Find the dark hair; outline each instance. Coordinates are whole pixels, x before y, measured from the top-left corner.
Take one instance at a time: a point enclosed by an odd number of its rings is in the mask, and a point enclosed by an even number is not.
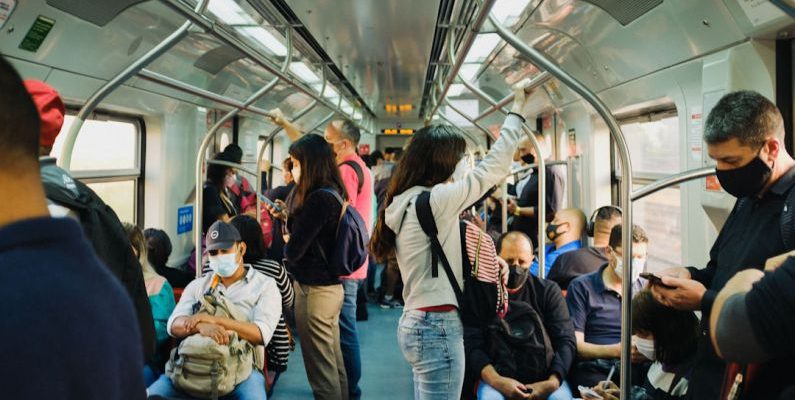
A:
[[[498,239],[496,243],[496,251],[499,256],[502,248],[503,242],[507,239],[515,240],[520,238],[526,240],[529,245],[530,245],[531,253],[533,252],[533,245],[532,241],[529,236],[525,233],[520,231],[508,231],[510,232],[503,233]]]
[[[19,75],[6,59],[0,56],[0,148],[2,152],[0,159],[0,169],[17,172],[38,169],[40,118],[36,107],[22,80]]]
[[[227,174],[232,168],[228,166],[215,164],[208,164],[207,169],[207,180],[213,185],[220,189],[224,187],[224,180]],[[216,154],[213,158],[213,160],[225,161],[230,162],[235,162],[228,153],[221,152]]]
[[[227,145],[223,152],[229,155],[230,161],[240,164],[242,159],[243,154],[243,150],[235,143],[230,143],[232,144]]]
[[[146,248],[145,238],[143,233],[139,227],[128,222],[123,222],[122,225],[125,232],[132,246],[135,250],[138,257],[139,257],[145,252]]]
[[[618,207],[610,205],[611,206],[603,206],[598,209],[594,221],[610,221],[616,218],[622,218],[622,211]]]
[[[692,311],[680,311],[664,306],[655,299],[650,290],[646,289],[638,293],[632,300],[632,333],[642,330],[651,333],[654,337],[655,358],[665,364],[676,364],[685,360],[694,353],[697,347],[699,336],[699,320]]]
[[[707,118],[704,133],[704,140],[709,144],[722,143],[736,137],[741,144],[755,148],[761,148],[770,136],[775,136],[783,140],[783,121],[780,111],[772,102],[757,92],[744,90],[730,93],[722,97],[710,112]]]
[[[172,244],[168,235],[162,230],[153,228],[149,228],[143,231],[143,234],[146,240],[147,258],[150,264],[154,267],[165,267],[172,250]]]
[[[251,263],[264,258],[267,250],[265,244],[261,225],[253,217],[246,215],[238,215],[231,220],[230,224],[237,229],[243,241],[246,245],[246,251],[243,259],[245,263]]]
[[[306,134],[289,147],[289,154],[299,162],[301,173],[290,202],[290,211],[295,212],[300,210],[307,196],[312,192],[321,188],[330,188],[336,190],[343,198],[347,199],[347,194],[331,148],[322,137],[312,134]]]
[[[430,187],[448,180],[466,151],[466,143],[462,131],[456,127],[445,125],[432,125],[419,129],[409,142],[405,155],[398,163],[392,175],[384,200],[384,205],[380,211],[370,244],[371,253],[379,260],[385,260],[394,253],[396,234],[385,223],[385,210],[396,196],[415,186],[423,186]]]
[[[284,170],[290,172],[293,168],[293,163],[291,158],[289,157],[287,157],[282,163],[282,168],[283,166]]]
[[[614,249],[622,246],[622,225],[618,224],[612,228],[609,238],[609,246]],[[649,239],[644,229],[637,225],[633,225],[632,230],[632,243],[648,243]]]
[[[372,162],[374,166],[376,164],[378,160],[382,160],[385,158],[384,157],[383,153],[379,150],[374,150],[370,155],[371,162]]]
[[[351,141],[354,146],[358,146],[361,136],[359,128],[351,121],[347,119],[342,120],[337,120],[331,123],[333,124],[339,124],[339,131],[342,137],[347,139]],[[338,127],[334,125],[335,129]]]

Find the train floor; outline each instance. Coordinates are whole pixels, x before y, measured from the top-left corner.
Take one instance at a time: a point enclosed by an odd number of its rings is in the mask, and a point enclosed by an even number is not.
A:
[[[359,321],[358,326],[362,360],[362,376],[360,383],[363,399],[387,399],[408,400],[413,398],[413,385],[411,368],[404,359],[398,346],[396,336],[398,320],[402,312],[402,309],[383,309],[369,302],[368,307],[369,317],[368,321]],[[288,370],[280,376],[272,396],[272,400],[295,400],[312,399],[312,392],[307,380],[299,342],[295,344],[297,349],[290,355]]]

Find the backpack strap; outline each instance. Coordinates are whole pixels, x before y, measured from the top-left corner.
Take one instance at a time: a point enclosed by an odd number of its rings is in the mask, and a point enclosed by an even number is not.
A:
[[[352,160],[348,160],[341,163],[338,165],[347,165],[353,169],[357,176],[358,187],[357,188],[357,194],[361,193],[364,182],[364,174],[362,169],[359,164]]]
[[[338,218],[338,222],[337,229],[335,234],[335,238],[338,237],[341,224],[342,220],[349,205],[340,195],[337,191],[325,187],[317,190],[319,190],[332,194],[335,198],[341,205],[341,210],[340,214]],[[324,262],[324,263],[328,264],[328,259],[326,254],[324,250],[318,241],[314,241],[314,243],[319,250],[319,254]]]
[[[463,306],[463,293],[457,281],[447,258],[438,237],[438,230],[432,212],[430,204],[430,191],[423,191],[417,198],[415,204],[418,220],[424,233],[429,237],[431,243],[432,263],[432,277],[438,277],[438,262],[441,261],[446,274],[455,294],[460,307]]]

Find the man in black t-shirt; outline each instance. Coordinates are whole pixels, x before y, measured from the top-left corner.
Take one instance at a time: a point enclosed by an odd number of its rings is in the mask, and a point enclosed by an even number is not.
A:
[[[0,267],[0,311],[2,315],[3,339],[0,343],[0,385],[3,399],[141,399],[145,397],[143,374],[144,363],[141,339],[132,303],[121,285],[98,259],[77,222],[69,218],[50,218],[39,172],[39,115],[18,74],[4,59],[0,56],[0,185],[9,190],[0,191]]]

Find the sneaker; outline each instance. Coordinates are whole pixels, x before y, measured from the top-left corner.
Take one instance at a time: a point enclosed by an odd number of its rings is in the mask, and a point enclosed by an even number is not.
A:
[[[404,307],[402,303],[396,299],[392,298],[393,299],[386,299],[382,300],[379,302],[379,306],[384,309],[400,308]]]

